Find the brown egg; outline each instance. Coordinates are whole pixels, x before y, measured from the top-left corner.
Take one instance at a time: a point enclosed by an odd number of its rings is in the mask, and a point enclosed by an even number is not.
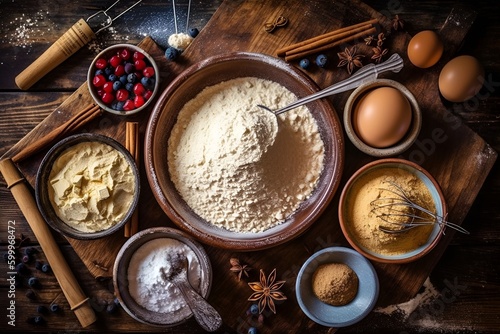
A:
[[[405,96],[398,90],[392,87],[381,87],[370,91],[361,97],[355,106],[352,119],[354,130],[360,139],[368,145],[378,148],[390,147],[400,141],[405,135],[410,127],[412,116],[411,105]]]
[[[408,45],[407,52],[409,58],[412,63],[416,66],[420,68],[426,68],[430,67],[434,65],[438,62],[442,55],[444,47],[442,42],[438,34],[433,31],[426,30],[418,33],[411,39]]]
[[[478,60],[471,56],[466,55],[462,56],[459,56],[449,61],[442,69],[439,78],[439,89],[444,98],[452,102],[463,102],[471,98],[477,94],[483,85],[484,81],[484,68]]]

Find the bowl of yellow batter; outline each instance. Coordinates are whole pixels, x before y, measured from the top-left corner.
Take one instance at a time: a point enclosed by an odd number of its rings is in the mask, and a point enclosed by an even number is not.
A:
[[[35,194],[38,207],[43,217],[52,228],[66,236],[78,239],[95,239],[109,235],[122,228],[131,216],[138,202],[140,189],[139,172],[131,155],[120,143],[109,137],[96,134],[84,133],[68,137],[55,144],[48,152],[40,164],[35,185]]]
[[[352,247],[369,259],[380,262],[389,263],[405,263],[417,260],[430,252],[438,243],[445,229],[447,213],[446,201],[439,185],[432,175],[419,165],[404,159],[388,158],[379,160],[366,164],[353,174],[346,184],[341,194],[338,212],[340,225],[345,237]]]

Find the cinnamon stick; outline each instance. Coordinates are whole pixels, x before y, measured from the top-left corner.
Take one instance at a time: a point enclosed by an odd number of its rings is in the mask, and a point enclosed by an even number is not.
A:
[[[377,28],[373,27],[367,30],[350,36],[340,40],[335,41],[325,45],[308,49],[304,51],[294,54],[285,56],[285,61],[290,61],[302,58],[309,55],[330,49],[337,46],[344,44],[363,37],[369,35],[374,34]]]
[[[101,115],[102,111],[99,106],[92,104],[87,106],[72,117],[67,121],[39,139],[31,143],[11,158],[15,163],[23,160],[49,145],[58,139],[76,130],[86,124],[100,115]]]
[[[130,152],[135,161],[136,165],[139,166],[139,128],[137,122],[126,122],[126,141],[125,145],[126,149]],[[138,232],[138,226],[139,222],[138,209],[136,208],[133,213],[129,221],[125,224],[124,233],[124,237],[129,237],[133,235]]]
[[[86,297],[71,269],[67,263],[50,230],[47,224],[44,220],[36,204],[32,194],[25,181],[23,176],[16,167],[11,159],[0,160],[0,173],[3,175],[8,187],[22,212],[40,245],[62,290],[71,308],[74,312],[82,327],[87,327],[97,320],[96,316],[90,304],[88,296]]]
[[[376,19],[372,19],[357,24],[335,30],[297,43],[281,48],[277,50],[277,56],[284,57],[286,53],[294,49],[309,45],[323,39],[337,35],[354,30],[361,27],[368,25],[373,25],[379,21]],[[342,38],[344,37],[339,37]]]

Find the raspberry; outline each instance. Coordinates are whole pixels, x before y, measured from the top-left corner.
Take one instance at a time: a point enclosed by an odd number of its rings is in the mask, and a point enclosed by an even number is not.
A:
[[[124,101],[128,99],[129,93],[126,89],[122,88],[118,90],[116,94],[116,99],[119,101]]]
[[[134,63],[136,70],[141,71],[145,69],[146,67],[146,62],[142,59],[136,59]]]
[[[120,51],[120,56],[123,60],[127,60],[130,59],[131,55],[131,53],[129,49],[125,48]]]
[[[113,94],[109,92],[105,92],[102,96],[101,98],[102,100],[105,104],[109,104],[112,103],[115,98],[114,94]]]
[[[134,101],[132,100],[128,100],[124,102],[123,109],[126,111],[130,111],[134,109],[135,109]]]
[[[155,75],[155,71],[153,67],[149,66],[150,67],[146,67],[143,71],[143,73],[142,71],[144,77],[148,77],[148,78],[153,76]]]
[[[146,90],[142,84],[140,83],[136,83],[133,88],[133,93],[136,95],[143,95],[146,91]]]
[[[138,108],[144,105],[145,101],[144,97],[139,95],[137,96],[135,96],[134,101],[134,105],[137,109]]]
[[[133,59],[136,60],[143,59],[145,58],[144,54],[143,54],[139,52],[135,51],[133,55]]]
[[[114,74],[120,77],[125,74],[125,69],[123,65],[119,65],[115,68],[114,73]]]
[[[104,75],[98,75],[93,78],[93,85],[96,87],[102,87],[106,81],[106,77],[105,79]]]
[[[122,63],[122,59],[117,55],[116,55],[112,57],[111,57],[109,61],[110,65],[115,68]]]
[[[104,83],[103,88],[104,92],[109,93],[113,92],[113,83],[114,82],[108,81]]]

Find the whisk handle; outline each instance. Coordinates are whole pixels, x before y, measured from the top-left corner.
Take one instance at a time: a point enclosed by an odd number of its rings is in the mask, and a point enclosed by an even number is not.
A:
[[[90,26],[82,19],[80,19],[57,40],[39,57],[30,65],[18,75],[16,76],[15,81],[18,87],[23,90],[27,90],[28,89],[39,80],[86,44],[95,38],[95,35]]]

